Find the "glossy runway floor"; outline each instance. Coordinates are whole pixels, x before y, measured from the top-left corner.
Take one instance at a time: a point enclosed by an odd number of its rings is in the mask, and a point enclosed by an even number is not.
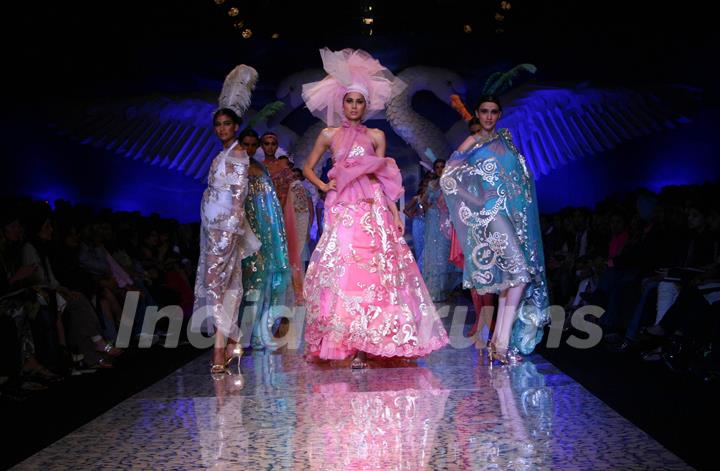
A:
[[[537,354],[517,366],[489,368],[483,353],[472,348],[460,349],[446,348],[412,364],[396,362],[370,362],[370,369],[350,371],[346,363],[307,364],[299,353],[273,354],[253,353],[241,358],[242,375],[235,373],[215,382],[208,373],[209,352],[23,462],[13,469],[100,469],[337,470],[468,470],[499,469],[526,470],[691,469],[683,462]]]

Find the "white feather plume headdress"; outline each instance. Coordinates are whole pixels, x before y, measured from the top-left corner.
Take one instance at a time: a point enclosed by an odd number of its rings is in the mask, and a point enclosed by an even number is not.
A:
[[[254,68],[244,64],[238,65],[226,76],[219,99],[219,108],[228,108],[233,110],[240,117],[246,112],[250,104],[252,92],[258,80],[258,73]]]

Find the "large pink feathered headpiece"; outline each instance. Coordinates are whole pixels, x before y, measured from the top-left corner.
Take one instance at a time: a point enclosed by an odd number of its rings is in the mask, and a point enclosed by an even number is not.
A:
[[[313,115],[322,120],[329,126],[339,126],[344,119],[343,106],[343,100],[345,95],[350,92],[359,92],[365,97],[367,104],[363,120],[369,119],[374,115],[383,110],[389,100],[405,88],[406,84],[396,77],[377,60],[362,50],[345,49],[334,52],[324,47],[320,51],[324,70],[329,74],[321,81],[303,84],[302,96],[308,108]]]

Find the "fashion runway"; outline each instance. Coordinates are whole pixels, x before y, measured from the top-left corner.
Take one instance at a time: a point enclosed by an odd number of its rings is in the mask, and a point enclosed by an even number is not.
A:
[[[319,470],[610,469],[689,469],[689,466],[539,356],[533,355],[520,365],[490,369],[483,354],[473,348],[459,350],[446,348],[414,363],[371,361],[369,370],[352,370],[342,364],[307,364],[299,353],[272,354],[252,353],[241,359],[243,375],[231,374],[216,382],[208,373],[209,352],[13,468],[18,469],[315,469]]]

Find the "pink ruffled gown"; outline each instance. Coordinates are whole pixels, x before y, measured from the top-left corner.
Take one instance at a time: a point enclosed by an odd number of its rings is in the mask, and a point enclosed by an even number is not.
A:
[[[328,192],[325,202],[325,217],[323,233],[311,257],[305,280],[304,295],[306,300],[307,320],[305,332],[306,354],[324,359],[345,359],[360,351],[379,357],[420,357],[448,344],[448,336],[438,316],[414,258],[403,237],[394,226],[388,202],[394,203],[404,192],[400,172],[393,159],[376,157],[371,138],[364,125],[351,126],[347,124],[337,130],[331,144],[334,164],[327,177],[336,180],[336,190]]]

